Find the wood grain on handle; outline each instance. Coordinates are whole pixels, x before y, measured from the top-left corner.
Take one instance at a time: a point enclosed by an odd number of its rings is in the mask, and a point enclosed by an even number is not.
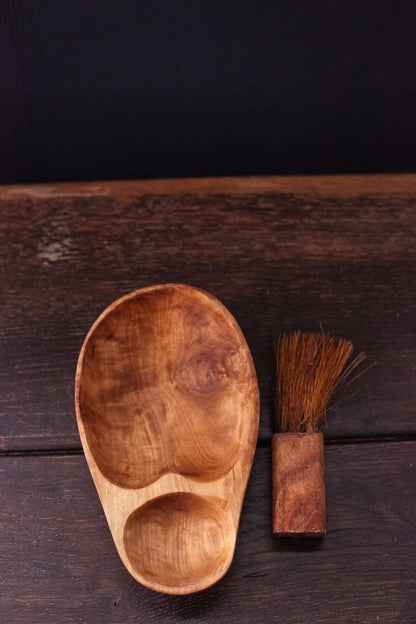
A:
[[[322,433],[280,433],[272,435],[273,486],[273,535],[278,536],[295,536],[299,534],[319,537],[324,535],[326,531],[324,468],[324,446]]]

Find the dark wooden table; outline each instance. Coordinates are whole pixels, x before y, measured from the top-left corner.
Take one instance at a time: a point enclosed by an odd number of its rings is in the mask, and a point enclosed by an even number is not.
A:
[[[63,623],[234,622],[415,624],[416,620],[415,485],[416,339],[416,176],[395,176],[219,179],[102,183],[0,188],[0,287],[0,493],[0,621],[7,623]],[[261,392],[261,418],[258,446],[243,508],[234,561],[228,574],[216,585],[202,593],[181,597],[165,596],[144,588],[130,577],[118,557],[81,449],[74,414],[73,395],[76,360],[86,332],[99,313],[114,300],[139,287],[164,282],[190,283],[211,292],[229,308],[241,326],[253,355]],[[341,389],[329,412],[325,438],[328,533],[323,540],[276,541],[271,536],[270,438],[272,429],[273,341],[278,334],[296,329],[320,331],[321,326],[332,335],[352,340],[358,351],[366,351],[368,370],[352,384]]]

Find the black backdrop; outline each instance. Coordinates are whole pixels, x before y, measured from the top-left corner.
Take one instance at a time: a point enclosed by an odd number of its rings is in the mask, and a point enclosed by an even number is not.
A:
[[[416,171],[416,0],[309,1],[303,0],[250,1],[108,0],[0,0],[1,14],[0,51],[0,109],[2,133],[0,144],[0,183],[188,176]]]

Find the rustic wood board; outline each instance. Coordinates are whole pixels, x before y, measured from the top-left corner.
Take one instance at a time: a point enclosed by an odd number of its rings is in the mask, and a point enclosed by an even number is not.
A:
[[[392,436],[406,437],[415,433],[416,389],[413,350],[415,339],[416,300],[414,290],[416,267],[416,175],[291,178],[268,178],[106,183],[0,188],[0,349],[3,361],[0,371],[0,448],[4,450],[80,448],[74,413],[73,394],[76,360],[85,335],[98,314],[115,299],[135,289],[163,282],[182,282],[201,287],[219,298],[237,319],[247,339],[257,369],[261,398],[260,440],[267,440],[271,434],[273,374],[273,341],[280,332],[298,329],[319,331],[320,325],[331,334],[352,340],[358,349],[366,351],[371,369],[354,384],[341,391],[328,418],[327,439]]]
[[[228,574],[216,585],[201,593],[178,597],[167,596],[145,589],[130,577],[118,557],[83,456],[0,456],[0,532],[2,544],[0,552],[0,590],[3,621],[8,623],[41,622],[48,624],[96,622],[143,624],[150,622],[271,622],[290,624],[311,623],[414,624],[416,562],[415,557],[415,441],[365,444],[332,444],[325,447],[328,532],[323,541],[274,541],[271,535],[271,479],[270,452],[268,448],[258,448],[244,505],[234,561]]]

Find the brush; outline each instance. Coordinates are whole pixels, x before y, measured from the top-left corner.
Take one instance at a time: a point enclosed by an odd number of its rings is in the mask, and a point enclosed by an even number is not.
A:
[[[324,441],[321,429],[326,417],[327,405],[335,390],[365,357],[362,352],[347,365],[354,347],[350,342],[321,334],[295,332],[290,335],[282,335],[275,345],[276,361],[276,386],[275,399],[277,431],[272,438],[273,488],[273,535],[278,536],[297,536],[322,537],[326,531],[324,468]]]

